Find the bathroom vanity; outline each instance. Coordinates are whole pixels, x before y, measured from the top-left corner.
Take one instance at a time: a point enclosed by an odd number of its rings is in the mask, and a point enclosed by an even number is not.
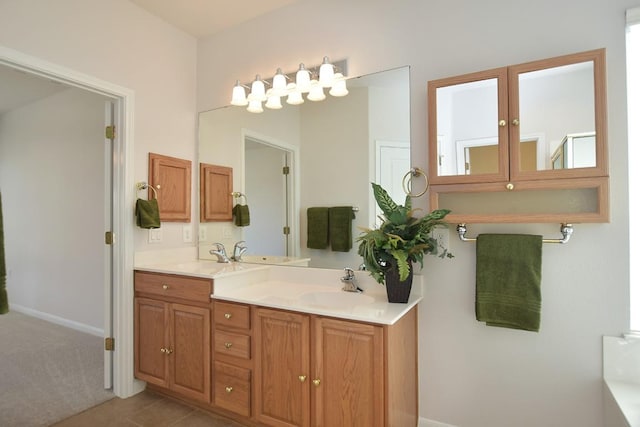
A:
[[[268,426],[400,426],[418,425],[417,339],[417,305],[421,300],[422,277],[416,275],[412,295],[408,304],[387,303],[385,289],[363,272],[356,272],[358,284],[364,293],[343,292],[340,280],[343,271],[301,267],[254,265],[246,263],[221,264],[209,261],[194,261],[189,263],[135,267],[135,377],[148,382],[148,387],[205,409],[225,415],[247,425]]]

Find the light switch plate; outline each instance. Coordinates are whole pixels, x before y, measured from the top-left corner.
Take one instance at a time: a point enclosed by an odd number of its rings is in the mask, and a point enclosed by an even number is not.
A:
[[[161,228],[158,228],[154,229],[149,229],[148,239],[148,243],[158,243],[162,242],[162,233]]]
[[[198,239],[201,243],[202,242],[206,241],[207,237],[206,228],[202,226],[200,226],[199,229],[199,234]]]
[[[183,242],[188,243],[193,241],[192,230],[192,226],[190,225],[184,225],[183,228]]]

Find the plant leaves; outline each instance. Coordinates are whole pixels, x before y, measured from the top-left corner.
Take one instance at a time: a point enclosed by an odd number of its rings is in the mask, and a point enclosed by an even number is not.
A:
[[[379,185],[375,183],[372,183],[372,186],[375,200],[382,211],[387,218],[395,211],[398,209],[398,205],[394,202],[387,192]]]

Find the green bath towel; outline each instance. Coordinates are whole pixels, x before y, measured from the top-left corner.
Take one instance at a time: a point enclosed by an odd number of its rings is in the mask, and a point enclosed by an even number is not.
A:
[[[141,199],[137,199],[135,211],[137,226],[147,229],[158,228],[161,226],[157,199],[145,200]]]
[[[8,295],[6,289],[6,269],[4,249],[4,238],[3,223],[2,210],[1,193],[0,195],[0,314],[5,314],[9,312]]]
[[[307,209],[307,248],[316,249],[325,249],[329,243],[329,209],[325,207],[312,207]]]
[[[476,319],[490,325],[539,332],[541,304],[541,267],[542,237],[533,235],[501,234],[482,234],[477,237],[476,257]]]
[[[332,251],[347,252],[351,250],[353,242],[352,235],[352,221],[355,217],[352,206],[329,207],[329,238]]]
[[[232,208],[232,213],[234,217],[234,224],[239,227],[250,226],[250,214],[248,205],[243,205],[237,204]]]

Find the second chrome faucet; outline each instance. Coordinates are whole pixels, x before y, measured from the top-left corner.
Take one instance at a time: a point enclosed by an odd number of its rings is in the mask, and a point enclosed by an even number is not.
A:
[[[357,286],[355,282],[356,278],[353,269],[346,267],[344,269],[345,275],[340,279],[344,284],[342,290],[348,292],[364,292],[361,288]]]
[[[221,243],[213,243],[214,248],[209,251],[210,254],[216,256],[218,263],[228,263],[232,261],[232,260],[237,262],[241,261],[241,257],[248,249],[245,241],[240,241],[235,243],[232,257],[229,259],[226,252],[224,245]]]

